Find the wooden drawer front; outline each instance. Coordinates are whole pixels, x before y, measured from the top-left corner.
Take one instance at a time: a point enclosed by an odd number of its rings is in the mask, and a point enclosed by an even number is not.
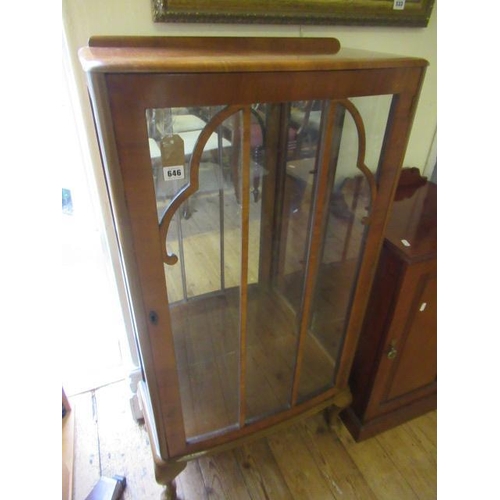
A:
[[[393,311],[390,317],[383,348],[380,355],[379,366],[366,416],[370,418],[374,416],[389,412],[435,392],[437,383],[437,284],[436,261],[432,260],[405,266]],[[388,354],[392,351],[394,358]]]

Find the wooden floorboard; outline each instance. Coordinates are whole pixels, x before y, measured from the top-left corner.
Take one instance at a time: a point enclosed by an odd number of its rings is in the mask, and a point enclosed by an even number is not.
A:
[[[290,427],[232,450],[192,461],[178,477],[178,495],[180,500],[326,500],[330,499],[355,500],[424,500],[436,498],[436,412],[432,412],[361,443],[356,443],[342,424],[336,432],[328,430],[321,415],[316,415]],[[134,422],[129,406],[127,384],[123,381],[70,398],[75,418],[75,463],[73,487],[73,500],[84,500],[101,476],[123,475],[128,480],[123,500],[160,500],[161,487],[155,482],[149,440],[145,427]]]
[[[377,498],[364,477],[335,432],[331,432],[326,425],[323,416],[320,414],[304,421],[300,427],[301,433],[305,435],[304,442],[313,456],[317,467],[333,486],[335,497],[344,498],[364,500],[373,500]]]
[[[80,499],[85,499],[100,477],[99,448],[97,422],[95,416],[94,392],[88,392],[70,398],[70,401],[75,421],[74,461],[73,482],[73,500]]]
[[[325,477],[317,466],[314,459],[306,445],[296,425],[290,428],[272,435],[268,439],[270,446],[289,489],[292,493],[293,498],[327,499],[332,498],[338,498],[335,494],[335,487]]]
[[[235,449],[233,453],[240,467],[241,472],[245,481],[248,492],[253,500],[267,500],[271,499],[282,500],[293,500],[293,496],[287,485],[280,468],[272,452],[267,439],[261,439]]]
[[[125,383],[108,385],[96,391],[97,411],[97,425],[99,436],[99,445],[101,469],[101,475],[108,477],[116,475],[125,476],[127,481],[127,487],[122,498],[127,500],[159,498],[162,488],[155,482],[149,440],[146,430],[143,426],[138,426],[131,417],[131,412],[128,403],[128,389]]]
[[[75,427],[74,422],[74,412],[67,409],[66,413],[62,420],[62,500],[71,500],[73,484],[74,456]]]
[[[232,500],[231,499],[251,500],[251,496],[247,490],[245,482],[238,465],[232,453],[228,452],[215,455],[207,456],[198,459],[202,474],[206,490],[210,499]]]
[[[362,474],[377,498],[382,499],[398,499],[413,500],[418,498],[407,479],[398,469],[394,462],[375,437],[357,444],[343,425],[338,431],[339,437],[343,445]],[[404,453],[414,453],[411,449],[407,448]]]
[[[413,491],[420,500],[426,500],[436,498],[437,493],[436,488],[437,481],[435,464],[430,461],[425,449],[421,445],[404,427],[397,427],[389,432],[385,432],[379,435],[375,438],[391,459],[396,468],[403,476],[409,484]],[[405,453],[408,449],[412,450],[411,454]]]
[[[198,460],[189,462],[184,470],[177,480],[178,492],[179,498],[186,499],[209,500],[208,492],[204,482],[199,462]],[[158,496],[153,499],[158,500]]]

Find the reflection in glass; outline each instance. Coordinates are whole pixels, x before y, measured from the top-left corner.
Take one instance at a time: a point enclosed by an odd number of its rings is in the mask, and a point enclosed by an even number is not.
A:
[[[236,201],[241,167],[241,138],[233,133],[241,127],[241,113],[237,113],[226,120],[211,134],[204,148],[199,165],[191,165],[198,170],[198,191],[186,200],[173,216],[167,235],[167,250],[179,258],[174,265],[164,265],[171,315],[171,326],[175,347],[186,436],[190,439],[235,425],[238,421],[239,290],[241,251],[241,209]],[[205,108],[187,109],[147,110],[147,119],[159,223],[176,195],[189,184],[191,157],[201,132],[220,108]],[[162,146],[173,136],[182,139],[184,175],[180,178],[164,176],[165,165],[169,165],[169,158]]]
[[[303,141],[299,131],[304,122],[306,103],[298,102],[283,106],[269,105],[265,108],[266,149],[258,165],[263,174],[261,188],[263,200],[259,216],[254,219],[250,234],[250,261],[259,259],[262,267],[258,283],[249,287],[248,340],[246,358],[246,421],[252,421],[290,407],[296,356],[299,306],[305,270],[305,254],[312,202],[315,162],[315,152],[318,146],[318,135],[310,134]],[[253,244],[261,233],[260,246]]]
[[[368,228],[364,223],[372,205],[370,185],[367,178],[358,166],[360,161],[376,176],[382,144],[392,96],[353,98],[351,102],[359,112],[364,130],[359,130],[350,111],[339,104],[339,119],[333,136],[330,167],[335,173],[330,190],[323,236],[320,252],[320,265],[316,276],[307,334],[304,345],[304,355],[298,395],[300,401],[333,386],[335,371],[346,330],[352,300],[363,250],[364,237]],[[366,139],[366,154],[361,158],[359,144]],[[324,353],[320,357],[318,351]]]

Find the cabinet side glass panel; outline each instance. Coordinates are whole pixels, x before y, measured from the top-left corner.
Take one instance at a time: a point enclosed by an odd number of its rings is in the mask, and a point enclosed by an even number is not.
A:
[[[212,119],[225,110],[221,107],[147,109],[146,114],[159,223],[167,216],[171,216],[166,237],[166,252],[177,256],[177,262],[164,264],[165,275],[171,316],[171,328],[174,341],[186,437],[188,441],[203,436],[223,431],[237,425],[239,413],[238,379],[239,375],[239,333],[241,254],[241,208],[236,197],[240,189],[241,153],[241,112],[230,115],[212,127]],[[203,132],[205,144],[198,161],[190,161],[197,153],[197,143]],[[198,187],[190,196],[184,197],[183,192],[191,186],[193,176],[198,179]],[[171,215],[169,209],[180,195],[183,201]],[[205,133],[213,128],[212,134]]]
[[[336,105],[339,114],[333,133],[331,155],[329,167],[334,175],[327,203],[319,268],[316,277],[308,330],[304,346],[304,355],[298,395],[300,400],[304,400],[333,386],[339,357],[346,331],[367,229],[365,218],[369,216],[372,203],[372,184],[376,190],[376,180],[382,146],[393,95],[353,98],[345,105],[341,101]],[[364,154],[362,145],[365,140],[367,145]]]

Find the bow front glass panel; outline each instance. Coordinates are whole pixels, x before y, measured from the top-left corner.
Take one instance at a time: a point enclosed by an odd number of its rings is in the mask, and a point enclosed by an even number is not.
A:
[[[194,441],[235,429],[293,406],[333,387],[357,278],[372,206],[377,195],[377,173],[392,96],[386,95],[332,101],[318,100],[248,105],[147,109],[145,114],[163,260],[180,390],[186,440]]]

